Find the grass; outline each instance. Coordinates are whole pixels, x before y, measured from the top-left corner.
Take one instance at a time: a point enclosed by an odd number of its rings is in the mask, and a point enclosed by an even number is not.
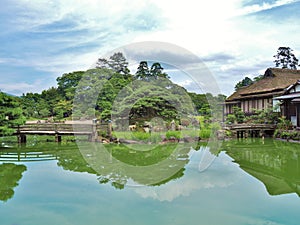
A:
[[[165,134],[162,132],[153,133],[155,132],[150,133],[152,134],[143,132],[136,131],[132,132],[128,131],[114,131],[113,134],[114,137],[121,139],[132,140],[141,141],[146,143],[149,142],[154,143],[158,143],[162,141],[162,139],[161,135]]]
[[[211,133],[211,129],[201,129],[199,133],[200,138],[202,139],[206,139],[210,138]]]
[[[131,140],[139,141],[142,142],[147,143],[149,142],[154,143],[158,143],[164,140],[162,139],[164,138],[171,139],[169,138],[174,137],[178,139],[186,137],[192,137],[192,138],[201,136],[200,137],[204,139],[211,137],[210,136],[210,129],[206,129],[200,130],[200,134],[198,129],[192,130],[194,129],[183,129],[185,130],[177,131],[171,131],[171,130],[163,132],[156,132],[148,133],[137,131],[132,131],[134,132],[128,131],[113,131],[113,136],[120,139]]]

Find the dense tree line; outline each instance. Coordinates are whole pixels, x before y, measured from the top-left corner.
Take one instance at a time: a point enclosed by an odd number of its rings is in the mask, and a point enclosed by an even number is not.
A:
[[[143,117],[149,119],[156,117],[160,117],[167,120],[178,119],[181,113],[206,115],[210,115],[213,108],[210,103],[224,101],[225,96],[221,95],[215,97],[210,94],[207,95],[203,94],[189,93],[182,87],[171,82],[168,75],[164,70],[160,63],[155,62],[148,66],[148,62],[141,61],[135,74],[131,74],[128,68],[128,63],[122,53],[116,53],[108,59],[99,59],[95,68],[84,71],[77,71],[64,74],[57,78],[57,87],[52,87],[39,93],[28,93],[24,94],[20,97],[14,97],[1,93],[0,96],[0,108],[1,112],[0,125],[0,131],[2,134],[11,133],[9,129],[10,125],[16,125],[24,123],[25,119],[37,119],[60,120],[72,117],[76,119],[90,119],[96,117],[102,120],[106,121],[111,119],[112,107],[116,107],[115,110],[120,110],[121,114],[128,110],[129,119],[133,121]],[[120,101],[119,108],[113,105],[117,96],[120,100],[120,95],[123,95]],[[195,110],[196,111],[192,112],[192,103]]]

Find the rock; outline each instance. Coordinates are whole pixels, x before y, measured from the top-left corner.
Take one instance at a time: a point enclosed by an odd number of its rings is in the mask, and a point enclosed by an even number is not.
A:
[[[128,144],[140,144],[143,143],[135,140],[134,140],[119,139],[119,143]]]
[[[195,139],[189,136],[187,136],[183,138],[183,141],[186,143],[194,142],[195,140]]]

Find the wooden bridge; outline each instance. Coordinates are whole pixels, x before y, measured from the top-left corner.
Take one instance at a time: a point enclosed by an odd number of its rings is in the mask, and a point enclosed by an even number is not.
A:
[[[234,124],[230,125],[225,125],[223,128],[223,129],[232,131],[232,132],[236,134],[237,138],[257,137],[262,137],[270,135],[274,135],[273,134],[276,128],[276,125],[274,124]]]
[[[26,143],[26,135],[46,135],[55,136],[55,142],[61,142],[62,136],[71,136],[84,135],[88,136],[88,139],[93,142],[98,141],[100,136],[99,133],[102,131],[106,133],[106,136],[111,137],[112,128],[110,124],[100,124],[96,123],[86,124],[79,124],[81,123],[75,124],[53,123],[37,123],[33,124],[26,124],[21,126],[15,127],[16,131],[14,134],[18,137],[18,143]]]

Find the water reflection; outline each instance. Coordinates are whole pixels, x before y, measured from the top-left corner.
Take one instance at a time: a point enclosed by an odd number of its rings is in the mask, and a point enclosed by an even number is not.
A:
[[[159,145],[150,150],[144,151],[133,150],[129,145],[108,145],[104,147],[96,143],[87,143],[79,146],[80,151],[90,167],[97,173],[99,182],[103,184],[110,182],[116,189],[123,189],[125,185],[133,186],[148,185],[160,185],[183,176],[185,165],[189,162],[189,158],[188,154],[191,148],[190,146],[186,145],[169,144],[167,145]]]
[[[266,189],[270,195],[278,195],[290,193],[295,193],[300,197],[300,145],[297,143],[291,143],[276,141],[269,139],[265,140],[253,139],[247,139],[249,140],[233,141],[224,143],[225,149],[227,154],[234,159],[234,162],[239,164],[240,168],[259,180],[265,185]]]
[[[131,186],[158,186],[183,177],[186,172],[187,165],[191,163],[191,159],[197,155],[197,162],[193,164],[196,170],[200,170],[206,167],[219,154],[222,149],[246,172],[262,182],[270,195],[279,195],[289,193],[295,193],[300,197],[300,146],[299,144],[276,141],[269,139],[264,140],[258,139],[249,139],[245,140],[236,140],[224,142],[222,148],[218,146],[211,148],[200,147],[196,155],[191,155],[196,150],[191,150],[191,146],[184,144],[175,144],[161,145],[157,146],[151,150],[145,151],[133,150],[130,146],[122,145],[107,145],[104,149],[99,147],[96,143],[82,143],[79,147],[74,143],[63,143],[59,145],[56,143],[42,143],[36,146],[22,146],[11,148],[1,148],[0,153],[0,162],[3,162],[0,168],[0,182],[1,193],[0,200],[4,201],[13,196],[13,190],[17,185],[22,176],[22,174],[27,168],[23,165],[18,165],[13,163],[18,162],[30,163],[36,161],[55,160],[58,166],[66,170],[76,172],[94,174],[100,184],[109,184],[118,189],[123,189],[126,185]],[[211,155],[206,164],[202,162],[204,152]]]
[[[66,170],[77,172],[86,172],[90,174],[95,174],[100,184],[104,184],[109,183],[117,189],[122,189],[127,185],[149,185],[156,186],[184,176],[185,166],[189,161],[189,153],[192,148],[188,145],[179,145],[175,144],[159,145],[153,149],[148,151],[141,151],[133,150],[129,146],[123,145],[108,145],[103,149],[96,143],[82,143],[80,146],[81,152],[75,143],[64,143],[60,144],[52,143],[42,143],[36,146],[25,145],[12,148],[2,148],[0,152],[0,162],[24,162],[29,163],[38,161],[53,160],[57,160],[57,165]]]
[[[5,163],[0,165],[0,201],[6,201],[13,197],[14,195],[14,188],[18,186],[18,182],[21,180],[23,172],[27,170],[25,165],[17,165],[13,163]]]

